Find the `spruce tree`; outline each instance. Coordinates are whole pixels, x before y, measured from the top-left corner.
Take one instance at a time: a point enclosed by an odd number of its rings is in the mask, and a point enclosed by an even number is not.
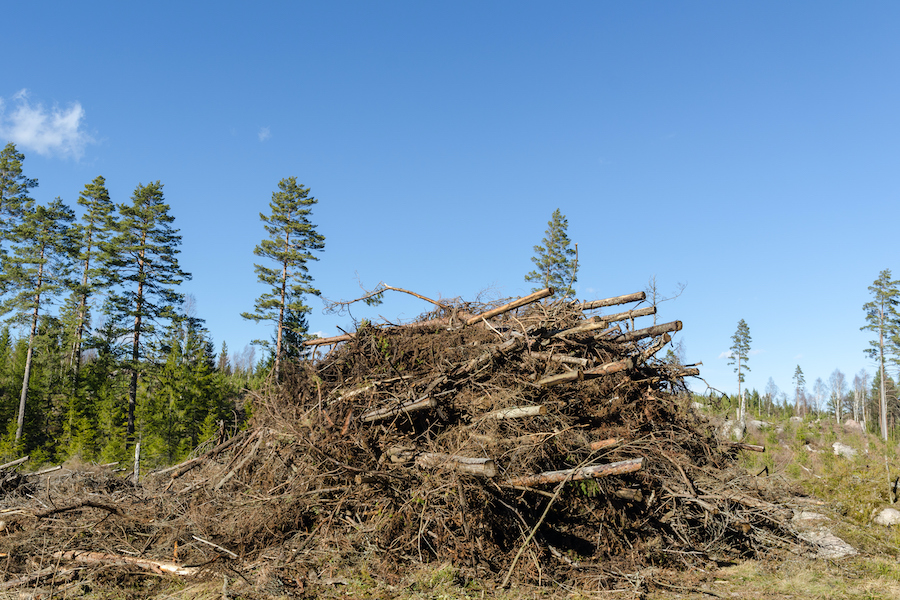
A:
[[[567,233],[567,220],[557,207],[553,213],[541,245],[534,246],[535,255],[531,259],[537,268],[525,275],[525,280],[539,282],[540,286],[535,288],[531,291],[537,291],[544,288],[553,288],[555,293],[567,296],[574,296],[575,292],[572,286],[577,280],[577,251],[570,247],[571,243]]]
[[[257,298],[253,312],[242,313],[242,317],[256,321],[272,321],[275,325],[275,340],[273,353],[275,380],[279,380],[281,363],[285,356],[285,335],[288,328],[293,335],[303,336],[307,333],[305,317],[311,310],[304,302],[304,295],[320,295],[320,291],[313,286],[313,280],[308,271],[308,261],[319,260],[312,252],[323,250],[325,239],[310,221],[311,207],[318,202],[316,198],[309,196],[310,189],[298,184],[294,176],[279,181],[279,191],[273,192],[270,204],[271,212],[269,216],[259,213],[268,237],[255,247],[254,253],[273,262],[275,268],[256,264],[255,269],[258,280],[269,288]]]
[[[115,252],[107,256],[108,265],[121,289],[109,296],[118,318],[127,319],[129,324],[125,333],[130,340],[131,354],[127,368],[130,374],[127,413],[127,434],[129,443],[133,440],[139,375],[142,369],[143,348],[142,343],[146,337],[152,337],[157,333],[157,322],[175,316],[174,307],[182,302],[182,296],[175,288],[191,276],[180,268],[177,258],[182,236],[171,226],[175,219],[169,213],[170,206],[164,202],[163,185],[158,181],[147,185],[139,184],[132,195],[130,205],[119,204],[120,221],[110,245]]]
[[[898,281],[893,280],[890,269],[884,269],[868,289],[873,299],[862,307],[866,315],[867,324],[860,329],[877,333],[879,339],[870,341],[870,347],[864,350],[867,356],[878,361],[879,369],[879,380],[881,384],[879,392],[880,400],[880,427],[883,440],[887,442],[888,436],[887,409],[887,394],[885,386],[886,377],[885,370],[885,362],[896,348],[891,342],[900,328],[900,316],[897,311],[897,307],[900,302],[900,290],[898,290]]]
[[[16,244],[12,253],[5,258],[2,279],[12,294],[3,305],[4,312],[13,312],[13,319],[29,324],[28,347],[19,405],[16,435],[16,443],[22,436],[34,347],[42,306],[66,289],[72,265],[72,253],[76,246],[76,240],[71,224],[74,220],[74,212],[58,198],[47,206],[39,206],[26,212],[21,222],[15,229]]]
[[[804,393],[805,381],[804,375],[799,365],[797,364],[793,377],[795,388],[795,406],[799,416],[805,416],[806,410],[806,402]]]

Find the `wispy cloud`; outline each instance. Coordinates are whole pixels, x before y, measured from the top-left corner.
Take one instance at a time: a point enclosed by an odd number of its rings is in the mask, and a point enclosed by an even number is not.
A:
[[[260,142],[264,142],[271,137],[271,132],[269,127],[262,127],[258,133],[258,137]]]
[[[726,358],[731,358],[732,354],[732,351],[728,351],[722,352],[718,357],[719,359]]]
[[[84,129],[85,112],[80,103],[75,102],[65,109],[55,105],[50,110],[41,103],[32,104],[27,90],[23,89],[14,95],[8,103],[0,97],[0,139],[15,143],[22,150],[32,150],[43,156],[55,155],[79,159],[83,156],[85,146],[95,141]]]

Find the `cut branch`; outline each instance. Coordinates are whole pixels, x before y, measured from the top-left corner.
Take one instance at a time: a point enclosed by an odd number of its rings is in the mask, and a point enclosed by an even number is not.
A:
[[[547,410],[545,405],[535,405],[534,406],[514,407],[499,409],[486,414],[483,418],[494,419],[511,419],[547,415]]]
[[[539,291],[518,299],[514,301],[472,317],[466,321],[466,325],[472,325],[484,319],[485,320],[539,300],[554,294],[553,288],[546,288]]]
[[[200,572],[198,567],[185,567],[172,562],[152,560],[148,559],[95,552],[74,550],[75,551],[62,551],[56,552],[52,555],[54,559],[92,565],[104,565],[131,566],[159,574],[170,574],[182,576],[191,576]]]
[[[574,481],[618,475],[639,471],[643,465],[643,457],[618,462],[566,470],[544,472],[538,474],[508,479],[503,483],[507,485],[527,487],[552,483],[557,483],[567,480]]]
[[[426,468],[447,467],[464,473],[491,478],[497,476],[497,469],[493,460],[489,458],[472,458],[440,453],[422,453],[415,458],[415,464],[421,468]]]
[[[435,398],[431,397],[424,397],[398,406],[375,409],[364,414],[360,417],[360,421],[365,422],[371,422],[388,418],[405,413],[410,413],[428,410],[437,406],[437,402]]]
[[[675,321],[667,323],[633,331],[625,333],[610,339],[613,342],[628,342],[661,335],[665,333],[678,331],[682,329],[682,321]]]

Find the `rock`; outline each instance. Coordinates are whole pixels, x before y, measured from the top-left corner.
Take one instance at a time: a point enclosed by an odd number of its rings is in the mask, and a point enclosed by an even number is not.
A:
[[[800,423],[803,421],[802,417],[794,416],[789,419],[791,423]]]
[[[884,508],[874,517],[873,521],[875,524],[887,526],[900,524],[900,511],[892,508]]]
[[[750,420],[748,423],[749,428],[756,430],[765,430],[772,426],[767,422],[759,420]]]
[[[742,438],[746,430],[746,426],[738,421],[726,420],[720,429],[720,434],[723,439],[737,439]]]
[[[798,527],[802,527],[814,524],[823,521],[830,521],[831,519],[823,514],[810,511],[805,511],[801,510],[796,512],[791,521]]]
[[[862,433],[862,428],[861,424],[856,421],[852,419],[847,419],[843,424],[843,428],[846,433]]]
[[[824,527],[819,527],[808,531],[800,532],[800,537],[816,547],[817,551],[814,554],[814,558],[834,559],[857,554],[857,550],[843,540],[834,535],[831,531]]]
[[[842,456],[846,458],[851,458],[856,457],[857,451],[853,448],[840,442],[834,442],[832,446],[834,450],[834,454],[837,456]]]
[[[705,405],[703,403],[697,402],[696,401],[691,403],[691,408],[699,412],[705,409]]]

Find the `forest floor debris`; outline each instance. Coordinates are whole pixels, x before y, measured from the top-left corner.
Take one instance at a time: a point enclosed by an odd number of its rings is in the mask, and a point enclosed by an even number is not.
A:
[[[150,595],[162,577],[186,577],[194,580],[239,579],[247,588],[242,597],[299,596],[353,568],[391,585],[422,565],[452,565],[458,577],[493,585],[562,583],[577,589],[615,589],[635,583],[634,574],[665,567],[706,568],[780,551],[801,552],[810,545],[792,525],[791,498],[800,493],[779,478],[748,475],[735,458],[756,448],[721,440],[704,417],[693,410],[682,379],[700,374],[696,366],[656,358],[681,322],[637,328],[635,319],[655,313],[655,307],[640,306],[611,315],[590,315],[600,308],[644,300],[640,293],[592,303],[547,300],[549,290],[514,302],[486,305],[444,300],[417,322],[398,326],[361,324],[355,332],[329,340],[325,356],[284,369],[281,382],[259,394],[252,428],[216,445],[211,441],[190,461],[144,476],[138,485],[102,466],[67,469],[27,477],[5,470],[0,501],[0,551],[5,562],[3,589],[109,586]]]

